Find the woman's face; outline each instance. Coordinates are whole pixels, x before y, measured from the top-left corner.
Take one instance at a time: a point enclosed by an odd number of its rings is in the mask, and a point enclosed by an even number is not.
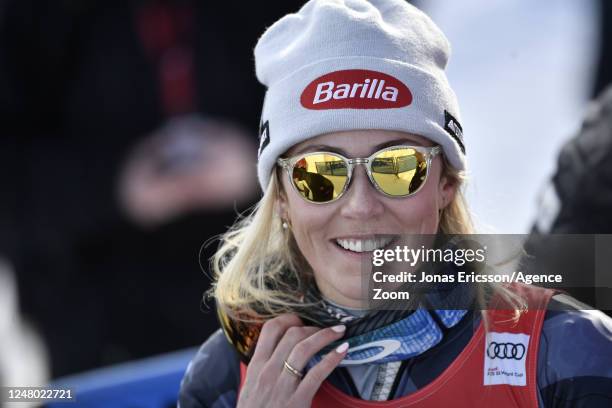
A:
[[[334,202],[323,204],[313,204],[302,199],[290,184],[286,172],[281,173],[283,192],[279,207],[281,217],[290,222],[293,235],[301,252],[311,267],[318,286],[323,296],[339,304],[349,307],[362,307],[361,279],[362,263],[370,259],[371,252],[358,252],[343,248],[338,242],[346,244],[348,240],[363,241],[382,235],[413,234],[435,234],[438,228],[439,211],[451,201],[457,188],[451,181],[442,176],[442,162],[439,154],[433,160],[424,186],[415,194],[409,197],[395,198],[386,196],[376,190],[369,180],[364,166],[356,166],[351,183],[344,195]],[[350,158],[367,157],[384,147],[401,144],[432,146],[432,142],[423,137],[395,131],[371,130],[357,130],[325,134],[300,143],[287,152],[286,157],[310,151],[336,151]]]

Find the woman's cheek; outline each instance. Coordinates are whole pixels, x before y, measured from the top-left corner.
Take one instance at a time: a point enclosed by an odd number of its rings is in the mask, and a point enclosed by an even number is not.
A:
[[[314,268],[320,260],[317,255],[317,250],[316,246],[317,240],[317,231],[321,232],[318,224],[321,221],[316,217],[306,218],[305,216],[307,211],[301,212],[298,211],[291,218],[294,237],[300,251],[309,264]]]

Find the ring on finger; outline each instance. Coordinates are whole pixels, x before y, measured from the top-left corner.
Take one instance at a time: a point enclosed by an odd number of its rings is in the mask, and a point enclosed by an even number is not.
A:
[[[303,372],[300,371],[295,368],[290,364],[289,364],[287,360],[284,360],[284,369],[286,370],[292,375],[298,378],[298,379],[302,379],[304,375]]]

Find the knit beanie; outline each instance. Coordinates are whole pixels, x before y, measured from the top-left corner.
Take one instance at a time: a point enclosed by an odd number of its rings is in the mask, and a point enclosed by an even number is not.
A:
[[[310,0],[296,13],[284,16],[265,31],[255,47],[256,74],[259,81],[267,87],[261,119],[258,158],[258,179],[264,191],[278,157],[291,147],[307,139],[330,132],[371,129],[401,131],[423,136],[440,145],[450,164],[458,170],[466,169],[465,151],[457,99],[448,82],[444,71],[450,54],[450,45],[445,36],[427,15],[403,0]]]

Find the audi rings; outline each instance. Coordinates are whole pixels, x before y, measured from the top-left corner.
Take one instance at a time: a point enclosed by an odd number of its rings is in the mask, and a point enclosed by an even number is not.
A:
[[[487,356],[492,359],[498,358],[501,359],[511,359],[520,360],[524,357],[526,352],[526,348],[524,344],[518,343],[503,343],[491,342],[487,348]]]

